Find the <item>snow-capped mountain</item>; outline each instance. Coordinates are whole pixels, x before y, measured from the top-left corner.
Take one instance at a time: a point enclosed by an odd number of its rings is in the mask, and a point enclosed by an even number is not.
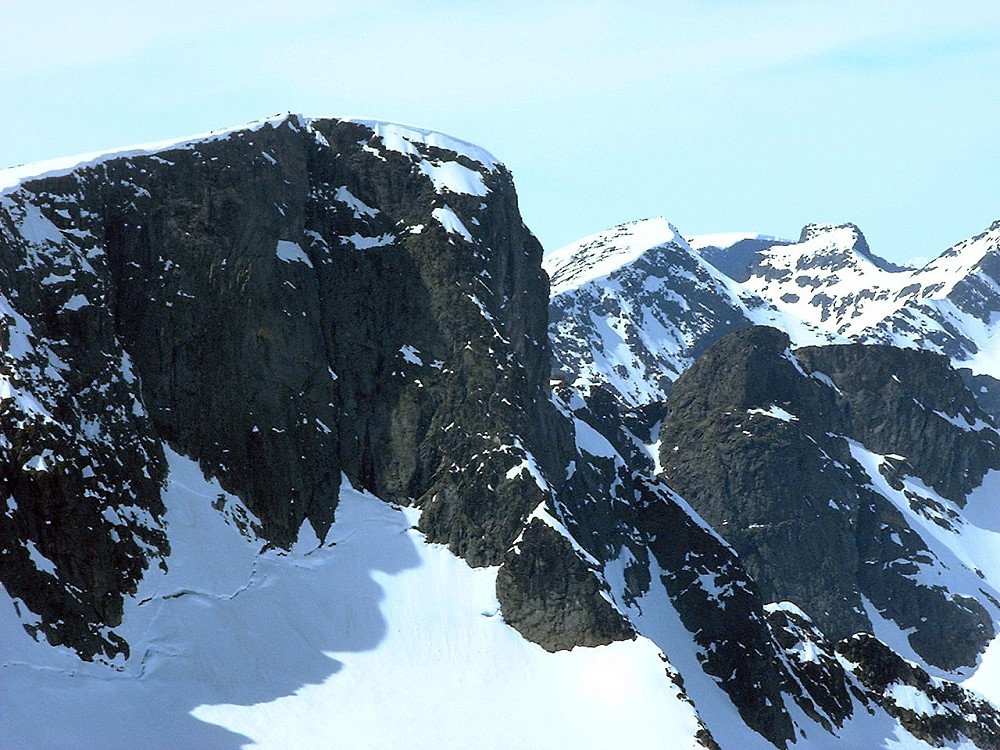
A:
[[[945,359],[930,352],[827,344],[887,337],[916,348],[946,349],[905,333],[906,310],[937,310],[940,329],[957,319],[947,304],[990,327],[993,235],[987,234],[917,273],[880,262],[852,227],[811,227],[797,244],[757,235],[685,239],[664,220],[639,222],[596,235],[547,257],[551,303],[539,244],[520,220],[511,175],[488,151],[442,134],[383,122],[285,116],[199,137],[0,172],[0,678],[2,747],[535,748],[999,747],[1000,721],[1000,682],[1000,533],[992,513],[1000,434]],[[922,273],[889,303],[881,290]],[[965,281],[935,287],[960,267]],[[883,285],[866,295],[862,275]]]
[[[783,312],[807,321],[831,333],[857,341],[927,349],[948,355],[959,366],[967,366],[980,374],[1000,373],[1000,364],[993,355],[995,334],[992,316],[1000,302],[997,286],[1000,222],[981,234],[955,245],[919,269],[897,267],[873,254],[859,229],[854,224],[805,226],[798,243],[765,243],[750,255],[733,244],[729,248],[712,247],[699,250],[704,257],[713,259],[725,272]]]
[[[550,312],[556,360],[564,375],[586,391],[598,384],[608,387],[620,402],[632,408],[666,397],[673,381],[707,346],[728,332],[750,325],[771,325],[787,332],[796,346],[854,341],[926,349],[948,355],[955,365],[992,378],[1000,377],[995,310],[1000,309],[999,276],[1000,221],[975,238],[961,242],[919,269],[896,266],[874,254],[856,225],[808,225],[797,243],[764,235],[733,233],[682,238],[664,219],[651,219],[618,226],[547,254],[542,263],[553,280]]]
[[[581,394],[573,416],[600,431],[637,465],[643,457],[623,445],[645,443],[658,475],[734,547],[764,601],[794,601],[827,638],[844,638],[858,631],[872,633],[938,676],[975,680],[975,666],[998,632],[996,559],[995,517],[998,436],[992,419],[995,370],[985,364],[1000,306],[991,274],[998,227],[955,247],[921,269],[900,268],[874,255],[856,226],[809,225],[797,243],[760,235],[717,235],[684,239],[663,219],[619,226],[547,255],[543,263],[553,279],[550,332],[559,375]],[[955,366],[979,365],[963,378],[933,353],[949,354]],[[851,341],[927,350],[910,354],[888,346],[844,346]],[[784,339],[761,333],[774,328],[784,331]],[[1000,680],[989,668],[982,682]],[[965,388],[974,381],[978,403]],[[816,546],[826,552],[817,568]]]
[[[596,385],[608,385],[629,408],[665,399],[672,383],[716,338],[749,325],[779,325],[803,330],[800,339],[813,335],[817,341],[837,340],[793,313],[780,313],[761,296],[735,282],[695,252],[671,224],[660,218],[623,225],[587,238],[547,255],[542,262],[551,279],[550,333],[562,373],[576,388],[588,392]]]

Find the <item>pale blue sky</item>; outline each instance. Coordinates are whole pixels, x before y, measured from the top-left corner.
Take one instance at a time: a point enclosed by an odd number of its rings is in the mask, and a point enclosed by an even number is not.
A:
[[[125,2],[105,0],[5,0],[0,35],[0,167],[193,134],[289,111],[315,116],[365,116],[437,129],[487,147],[513,170],[526,222],[549,250],[623,221],[663,214],[685,234],[744,230],[794,237],[806,222],[856,222],[877,252],[894,260],[934,255],[1000,219],[1000,3],[990,0],[859,2],[855,0],[664,0],[657,2],[497,2],[430,0],[423,2],[284,0]]]

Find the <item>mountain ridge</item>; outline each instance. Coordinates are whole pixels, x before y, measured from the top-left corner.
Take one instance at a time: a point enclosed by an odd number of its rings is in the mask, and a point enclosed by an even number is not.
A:
[[[600,747],[657,742],[707,748],[876,746],[904,736],[916,746],[998,747],[999,710],[956,683],[971,674],[1000,622],[995,530],[987,521],[999,435],[944,356],[848,342],[813,316],[793,314],[718,268],[662,218],[588,237],[552,264],[520,218],[511,174],[488,151],[431,131],[379,122],[285,116],[143,154],[113,155],[20,183],[0,193],[0,498],[0,574],[6,598],[0,689],[13,713],[0,745],[59,746],[80,726],[40,720],[87,706],[93,716],[108,716],[102,694],[131,709],[119,730],[97,729],[76,744],[126,746],[156,730],[176,746],[311,746],[510,746],[523,740]],[[816,226],[797,243],[745,246],[746,257],[785,257],[796,244],[827,243],[814,273],[833,255],[876,266],[859,230]],[[972,292],[987,284],[990,232],[974,241],[965,296],[934,288],[972,314],[994,303]],[[811,533],[791,533],[798,521],[858,558],[861,573],[827,558],[811,582]],[[770,469],[799,456],[809,482]],[[784,556],[769,556],[765,528],[776,527]],[[385,697],[401,693],[390,723],[379,719]],[[855,625],[875,634],[852,639]]]

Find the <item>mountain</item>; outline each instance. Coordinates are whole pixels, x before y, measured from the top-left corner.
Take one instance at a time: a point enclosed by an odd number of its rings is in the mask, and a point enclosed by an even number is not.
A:
[[[858,632],[878,632],[873,620],[883,616],[908,633],[908,642],[925,663],[948,670],[975,666],[978,655],[996,635],[998,590],[981,572],[991,563],[966,557],[961,551],[962,505],[990,470],[1000,469],[1000,437],[946,360],[932,353],[881,346],[822,346],[790,351],[788,336],[772,328],[751,327],[720,341],[677,381],[660,434],[660,458],[664,479],[731,543],[768,601],[792,601],[809,613],[826,636],[839,640]],[[815,560],[816,548],[826,551],[821,560]]]
[[[996,374],[999,367],[991,349],[995,334],[991,313],[997,309],[998,249],[1000,245],[1000,221],[976,237],[959,243],[919,269],[898,267],[873,254],[860,230],[854,224],[805,226],[797,243],[758,242],[757,250],[748,255],[739,242],[725,248],[707,247],[700,250],[704,258],[712,258],[719,268],[785,313],[797,315],[829,332],[857,341],[927,349],[948,355],[959,366],[969,367],[978,374]]]
[[[920,269],[899,267],[875,255],[856,225],[807,225],[797,243],[768,236],[736,233],[683,238],[663,219],[650,219],[614,227],[548,254],[542,263],[553,280],[551,313],[557,370],[587,393],[599,384],[627,409],[666,399],[673,381],[712,343],[731,331],[750,325],[771,325],[787,332],[796,346],[857,342],[925,349],[947,355],[986,404],[995,403],[1000,360],[995,357],[997,286],[1000,221],[981,234],[952,247]],[[994,404],[989,413],[1000,416]]]
[[[958,373],[935,347],[888,326],[906,311],[954,304],[988,326],[989,234],[927,269],[916,292],[894,307],[860,292],[859,274],[915,274],[878,261],[855,228],[812,227],[797,244],[741,236],[726,246],[687,241],[664,220],[638,221],[546,256],[521,220],[510,172],[485,150],[439,133],[388,123],[289,115],[185,140],[0,172],[0,582],[0,690],[5,708],[0,747],[618,747],[1000,747],[1000,710],[975,690],[995,695],[994,647],[1000,619],[1000,533],[992,512],[1000,436],[985,404],[990,372]],[[851,305],[880,324],[853,336]],[[811,284],[820,280],[806,308],[784,297]],[[969,282],[933,287],[961,265]]]
[[[652,471],[732,547],[762,603],[791,601],[823,637],[846,645],[855,632],[872,633],[916,664],[941,677],[969,679],[997,634],[996,503],[997,448],[995,378],[980,353],[990,341],[1000,302],[988,294],[996,228],[956,246],[922,269],[898,268],[874,255],[856,225],[809,225],[797,243],[753,234],[683,238],[662,218],[618,226],[550,254],[542,261],[553,279],[550,330],[558,376],[580,394],[573,414],[606,436],[633,465]],[[923,337],[905,335],[897,321],[913,319],[915,310],[929,311]],[[997,678],[983,675],[972,682],[984,685]]]

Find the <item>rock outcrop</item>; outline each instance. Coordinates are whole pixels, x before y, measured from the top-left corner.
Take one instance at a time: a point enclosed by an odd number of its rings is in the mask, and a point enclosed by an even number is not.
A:
[[[747,328],[720,341],[677,381],[661,431],[660,457],[664,479],[731,543],[768,601],[795,601],[833,640],[872,629],[866,601],[903,627],[916,629],[909,642],[929,662],[947,668],[974,664],[978,653],[994,634],[989,600],[978,594],[981,582],[973,570],[942,563],[932,539],[920,534],[914,514],[925,512],[946,518],[948,500],[957,507],[988,470],[999,466],[997,432],[944,359],[932,353],[862,345],[811,348],[792,353],[787,335],[772,328]],[[946,573],[951,579],[964,578],[967,596],[955,598],[955,589],[927,582]],[[912,481],[905,487],[901,477],[920,477],[931,489],[918,494]],[[903,495],[902,505],[894,504],[893,484]]]
[[[265,543],[287,548],[307,521],[322,539],[334,518],[341,474],[386,500],[422,507],[422,529],[476,566],[501,564],[532,511],[554,495],[545,478],[564,476],[572,447],[570,433],[548,398],[547,280],[540,267],[541,247],[521,222],[510,174],[486,152],[440,135],[385,124],[289,117],[141,155],[110,156],[64,173],[26,181],[3,196],[1,252],[7,344],[4,349],[3,487],[12,508],[0,523],[4,548],[0,576],[54,642],[64,642],[87,655],[124,649],[107,630],[144,568],[168,551],[158,520],[163,463],[160,439],[196,460],[259,519]],[[55,566],[57,583],[50,582],[43,558]]]

